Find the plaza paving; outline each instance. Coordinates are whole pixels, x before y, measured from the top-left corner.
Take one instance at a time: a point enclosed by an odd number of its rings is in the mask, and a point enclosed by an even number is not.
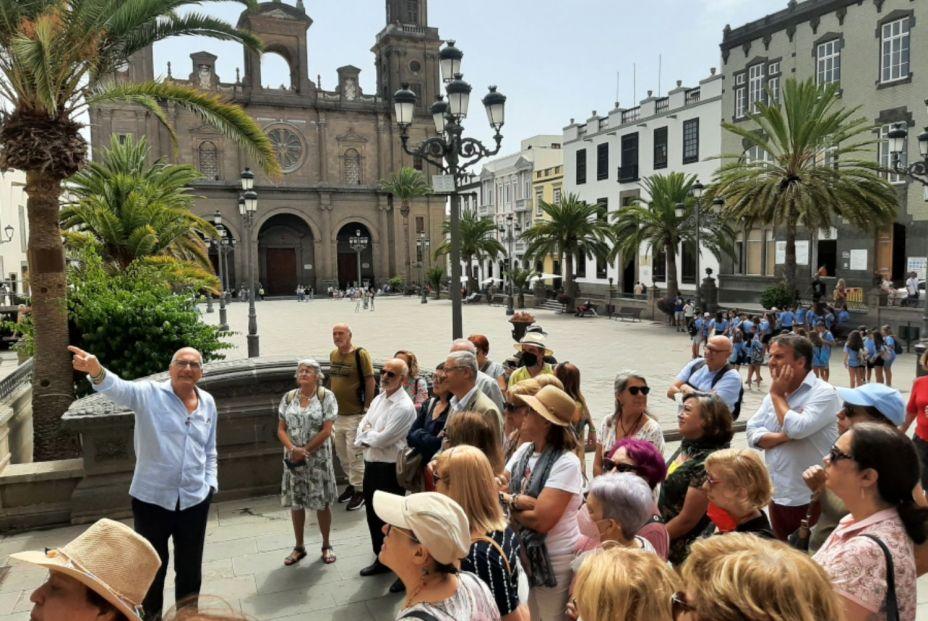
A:
[[[346,513],[342,504],[334,509],[332,540],[338,561],[326,566],[319,557],[320,538],[312,515],[307,518],[306,543],[309,556],[294,568],[281,565],[293,542],[288,511],[281,509],[277,496],[222,502],[221,492],[211,511],[205,551],[203,593],[217,596],[256,619],[366,621],[392,620],[403,597],[387,593],[392,575],[361,578],[357,572],[373,559],[363,511]],[[261,353],[295,359],[311,356],[325,358],[331,348],[331,324],[347,320],[352,326],[356,342],[369,350],[376,359],[383,360],[402,347],[413,350],[426,368],[444,359],[450,340],[450,303],[444,300],[421,305],[416,298],[377,298],[375,311],[354,313],[354,302],[320,299],[301,304],[294,301],[265,301],[257,303]],[[690,358],[688,338],[660,324],[647,321],[634,323],[596,319],[581,319],[539,310],[535,318],[549,333],[549,343],[559,360],[570,360],[582,368],[584,391],[597,422],[612,409],[612,378],[619,369],[634,368],[644,373],[653,389],[649,404],[666,429],[674,426],[674,404],[662,395],[679,368]],[[8,553],[61,545],[77,535],[85,526],[74,526],[0,537],[0,621],[29,619],[29,593],[43,581],[45,572],[19,564],[9,566]],[[502,360],[514,350],[503,307],[464,306],[464,334],[485,333],[491,342],[491,359]],[[227,351],[229,359],[246,355],[247,305],[236,303],[228,308],[235,349]],[[897,361],[895,382],[906,394],[914,375],[915,355],[904,355]],[[919,620],[928,621],[928,579],[919,580]],[[750,417],[763,395],[756,391],[746,392],[743,417]],[[832,378],[837,385],[846,385],[847,377],[836,351]],[[219,321],[217,312],[203,316],[210,322]],[[735,445],[744,446],[743,434],[736,435]],[[171,602],[171,572],[166,601]]]

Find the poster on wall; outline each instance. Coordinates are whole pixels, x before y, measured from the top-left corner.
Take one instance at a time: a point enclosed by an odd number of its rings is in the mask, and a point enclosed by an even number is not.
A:
[[[809,265],[809,242],[807,241],[795,241],[796,261],[797,265]],[[786,264],[786,241],[777,241],[775,244],[775,264]]]
[[[786,241],[777,241],[775,244],[775,264],[785,264],[786,245]]]
[[[868,251],[865,249],[851,249],[850,253],[849,270],[867,271],[868,267],[867,262]]]
[[[926,266],[928,266],[928,257],[907,257],[906,273],[915,271],[919,280],[925,280],[926,276]]]
[[[651,266],[642,264],[639,268],[639,280],[647,286],[651,286],[653,284]]]

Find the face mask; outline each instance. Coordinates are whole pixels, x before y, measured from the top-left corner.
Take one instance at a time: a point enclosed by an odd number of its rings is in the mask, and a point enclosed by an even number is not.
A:
[[[538,361],[537,356],[533,353],[523,352],[521,359],[524,366],[528,367],[532,367],[536,365]]]
[[[602,539],[598,523],[593,520],[589,512],[588,505],[584,504],[578,512],[577,517],[579,527],[581,534],[591,540],[594,546],[597,547],[601,544]]]
[[[736,519],[727,511],[709,501],[707,512],[708,517],[717,527],[720,533],[728,533],[736,530],[738,523]]]

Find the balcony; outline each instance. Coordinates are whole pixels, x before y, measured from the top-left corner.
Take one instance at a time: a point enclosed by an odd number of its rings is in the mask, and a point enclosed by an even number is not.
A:
[[[530,210],[531,206],[531,199],[516,199],[513,210],[515,212],[526,212]]]
[[[639,180],[639,167],[636,163],[631,165],[623,166],[618,167],[618,182],[622,183],[625,182],[633,182]]]
[[[495,210],[494,205],[490,204],[488,205],[480,205],[477,210],[478,217],[487,217],[495,215]]]
[[[516,241],[513,245],[513,252],[517,255],[522,255],[525,253],[527,246],[526,242],[522,241]]]
[[[669,98],[666,97],[661,99],[656,100],[655,107],[656,113],[661,113],[667,111],[669,107]]]
[[[637,107],[625,110],[621,113],[621,121],[623,124],[638,120],[640,115],[640,107]]]

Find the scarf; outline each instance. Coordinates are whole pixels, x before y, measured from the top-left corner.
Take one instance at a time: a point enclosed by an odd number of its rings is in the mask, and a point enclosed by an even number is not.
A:
[[[563,449],[556,449],[550,445],[545,448],[537,462],[526,487],[523,492],[523,481],[530,460],[534,452],[534,444],[529,451],[528,448],[523,455],[515,465],[513,470],[509,488],[510,493],[516,494],[521,493],[537,498],[543,489],[547,479],[554,464],[564,453]]]

